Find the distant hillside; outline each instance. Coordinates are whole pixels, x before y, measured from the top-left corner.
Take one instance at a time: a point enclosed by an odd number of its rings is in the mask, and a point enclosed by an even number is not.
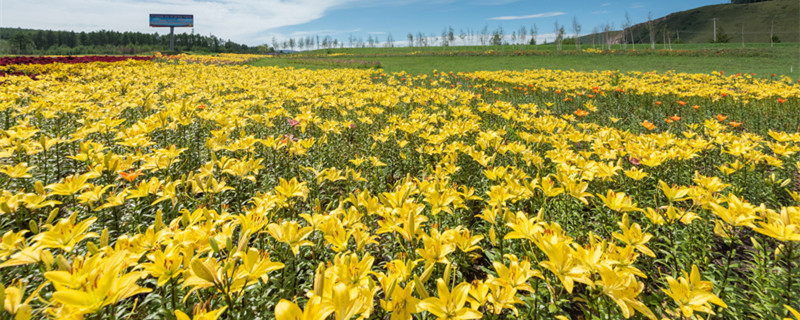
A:
[[[778,40],[782,42],[800,42],[800,0],[773,0],[753,3],[711,5],[674,13],[654,20],[655,39],[657,43],[662,43],[666,37],[669,42],[680,41],[686,43],[705,43],[713,40],[714,20],[716,18],[718,40],[728,40],[728,42],[741,42],[744,35],[744,42],[751,42],[769,43],[771,25]],[[631,35],[636,43],[650,43],[648,27],[646,22],[635,25],[626,30],[626,42],[630,43]]]

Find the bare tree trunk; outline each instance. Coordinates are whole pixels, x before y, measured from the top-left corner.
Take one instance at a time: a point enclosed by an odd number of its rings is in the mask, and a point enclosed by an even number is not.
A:
[[[671,51],[672,50],[671,45],[671,35],[668,35],[667,39],[668,43],[668,49]]]
[[[648,26],[651,44],[651,50],[655,50],[655,32],[653,24],[652,16],[652,12],[651,11],[648,15]]]
[[[742,22],[741,27],[741,40],[742,48],[744,48],[745,47],[744,42],[744,25]]]
[[[770,37],[770,45],[771,49],[773,46],[774,32],[774,19],[771,20]]]

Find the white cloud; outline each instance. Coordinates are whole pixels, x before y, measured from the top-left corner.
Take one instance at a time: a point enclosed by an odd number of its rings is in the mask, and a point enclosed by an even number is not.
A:
[[[270,41],[263,34],[269,29],[302,24],[322,17],[327,10],[356,0],[159,0],[40,0],[6,1],[0,11],[3,27],[15,27],[41,29],[84,31],[110,30],[121,31],[133,31],[166,34],[169,28],[152,28],[148,26],[149,13],[194,14],[194,32],[205,35],[213,34],[218,37],[250,45],[257,45]],[[189,28],[178,28],[176,32],[191,32]]]
[[[491,20],[515,20],[526,19],[541,18],[552,17],[556,16],[565,15],[567,13],[561,12],[549,12],[545,13],[542,13],[529,15],[517,16],[505,16],[493,17],[489,19]]]
[[[604,7],[611,6],[611,3],[604,3],[600,6]]]

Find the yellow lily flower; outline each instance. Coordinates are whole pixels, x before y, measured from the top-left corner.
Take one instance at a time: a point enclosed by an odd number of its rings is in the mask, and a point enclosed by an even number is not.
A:
[[[69,196],[79,192],[84,189],[91,185],[87,182],[90,176],[86,174],[82,175],[72,175],[64,178],[63,182],[49,185],[45,188],[51,189],[53,195],[60,195]]]
[[[544,241],[536,244],[547,254],[548,260],[540,262],[539,265],[549,270],[555,274],[563,284],[565,289],[572,294],[574,282],[580,282],[592,287],[593,283],[589,276],[589,269],[581,265],[578,260],[573,257],[573,253],[570,247],[564,242],[560,242],[552,243]]]
[[[10,314],[15,316],[14,319],[26,320],[31,318],[32,314],[32,309],[30,305],[31,301],[38,296],[39,291],[49,284],[48,282],[43,282],[37,289],[30,293],[24,301],[22,299],[25,293],[26,286],[22,283],[18,283],[15,285],[3,288],[0,284],[0,290],[3,290],[4,299],[0,303],[2,305],[4,310]]]
[[[334,314],[336,320],[348,320],[363,311],[362,309],[367,302],[371,303],[373,300],[366,301],[367,297],[362,295],[358,287],[350,287],[346,284],[341,282],[333,286],[333,292],[332,302],[334,306]]]
[[[475,310],[463,306],[466,302],[470,287],[469,283],[463,282],[456,286],[451,292],[443,279],[439,278],[437,281],[438,297],[432,297],[422,300],[419,304],[420,308],[427,311],[436,316],[438,320],[463,319],[478,319],[482,318],[482,314]]]
[[[310,227],[301,227],[300,224],[294,221],[285,221],[279,225],[274,223],[267,224],[267,229],[269,234],[278,241],[283,242],[289,245],[294,255],[298,255],[301,246],[311,246],[314,244],[310,241],[304,239],[314,230]]]
[[[181,267],[183,260],[181,256],[181,249],[177,246],[170,245],[163,251],[159,249],[146,256],[153,263],[144,263],[140,264],[144,271],[148,272],[150,276],[158,278],[157,281],[157,286],[161,287],[165,285],[167,281],[181,274]]]
[[[126,298],[141,293],[151,292],[151,289],[139,287],[135,282],[147,275],[145,271],[138,271],[126,273],[124,269],[136,262],[129,259],[128,252],[118,251],[112,255],[106,256],[102,253],[89,258],[83,265],[77,261],[73,264],[71,271],[53,271],[45,273],[45,277],[53,283],[56,289],[52,296],[54,301],[68,308],[70,314],[81,315],[96,312],[108,305],[113,305]]]
[[[517,295],[517,289],[513,287],[493,284],[486,284],[491,290],[491,294],[487,297],[492,306],[490,309],[493,314],[500,315],[504,309],[510,309],[515,315],[519,315],[515,304],[523,304],[523,302]]]
[[[393,289],[388,301],[381,300],[381,307],[388,312],[391,312],[391,320],[400,320],[411,319],[413,314],[421,312],[422,310],[419,306],[420,300],[412,296],[414,289],[414,282],[408,284],[404,289],[398,285]]]
[[[520,262],[516,256],[511,254],[506,254],[505,256],[511,263],[507,266],[498,261],[493,261],[493,266],[498,276],[495,278],[491,276],[487,279],[487,283],[497,286],[505,286],[523,291],[534,292],[534,289],[528,284],[528,280],[533,277],[544,278],[541,272],[535,269],[531,269],[531,263],[527,260]]]
[[[782,242],[796,241],[800,241],[800,207],[782,207],[780,213],[768,212],[766,214],[766,222],[759,222],[760,227],[753,228],[753,230]]]
[[[24,236],[29,230],[23,230],[16,233],[10,230],[2,235],[2,240],[0,240],[0,260],[4,260],[10,255],[25,247],[26,241]]]
[[[638,223],[630,225],[627,213],[623,215],[622,221],[618,223],[624,234],[620,234],[616,232],[612,233],[613,237],[635,248],[644,254],[653,257],[656,255],[648,248],[644,245],[652,238],[652,235],[648,233],[642,233],[641,228]]]
[[[284,180],[286,179],[281,178],[279,182],[279,186],[275,187],[275,191],[279,197],[279,203],[283,203],[285,206],[288,199],[295,197],[299,197],[305,200],[307,196],[309,191],[306,186],[306,182],[299,182],[296,177],[288,181]]]
[[[527,216],[524,212],[520,211],[517,212],[513,221],[508,222],[506,225],[512,229],[503,239],[526,239],[533,242],[537,235],[541,234],[544,230],[544,223],[542,222],[543,210],[541,208],[536,216],[529,218]]]
[[[305,306],[305,309],[301,309],[293,302],[283,299],[276,305],[275,310],[276,320],[318,320],[325,319],[335,310],[334,305],[327,301],[323,301],[322,297],[318,296],[314,296],[308,300]]]
[[[607,207],[614,211],[621,212],[642,211],[632,201],[630,197],[627,197],[625,193],[621,192],[618,193],[608,188],[606,196],[604,196],[601,194],[597,194],[598,198],[602,200]]]
[[[197,308],[194,310],[192,318],[183,312],[179,310],[175,310],[174,314],[178,320],[215,320],[219,318],[224,312],[228,308],[225,306],[220,309],[209,311],[199,308]]]
[[[98,218],[93,217],[75,224],[77,217],[77,211],[69,217],[60,219],[55,225],[48,225],[48,230],[38,234],[32,239],[42,248],[58,248],[70,253],[76,244],[85,239],[99,236],[93,232],[86,232],[89,228]]]
[[[614,301],[620,308],[624,317],[629,318],[637,311],[651,319],[657,319],[651,310],[640,301],[636,299],[643,289],[644,285],[635,280],[634,275],[629,273],[620,273],[606,266],[601,266],[597,269],[601,279],[595,283],[599,286],[602,286],[603,293]]]
[[[685,271],[682,271],[683,277],[676,279],[667,275],[667,281],[669,285],[669,290],[662,289],[663,292],[673,299],[678,306],[677,311],[681,313],[686,317],[691,317],[695,311],[705,313],[714,314],[710,303],[726,308],[727,306],[721,299],[712,293],[713,284],[709,281],[702,281],[697,266],[692,265],[691,275],[687,275]]]
[[[423,235],[423,248],[416,249],[416,253],[428,263],[449,263],[447,255],[455,251],[456,247],[454,243],[447,239],[435,229],[431,231],[431,236]]]
[[[245,278],[245,286],[256,283],[259,278],[266,283],[269,278],[267,274],[269,272],[281,269],[285,266],[283,263],[270,261],[269,255],[254,248],[250,248],[246,251],[239,251],[234,254],[234,256],[242,260],[242,264],[237,268],[237,272],[234,278]]]
[[[36,166],[32,166],[28,167],[26,163],[19,163],[14,166],[9,165],[5,165],[0,169],[0,173],[4,173],[11,178],[31,178],[32,174],[29,171],[36,168]]]

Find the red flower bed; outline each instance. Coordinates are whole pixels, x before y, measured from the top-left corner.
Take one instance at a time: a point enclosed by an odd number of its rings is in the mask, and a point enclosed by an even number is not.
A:
[[[27,74],[20,72],[10,72],[0,71],[0,77],[4,77],[8,75],[13,75],[17,76],[24,75],[28,76],[32,79],[34,80],[38,80],[35,74]]]
[[[129,60],[139,60],[148,61],[152,59],[152,56],[57,56],[59,57],[42,56],[38,57],[34,56],[19,56],[17,57],[6,57],[0,58],[0,66],[10,65],[33,64],[67,63],[73,64],[76,63],[104,62],[115,62]]]

